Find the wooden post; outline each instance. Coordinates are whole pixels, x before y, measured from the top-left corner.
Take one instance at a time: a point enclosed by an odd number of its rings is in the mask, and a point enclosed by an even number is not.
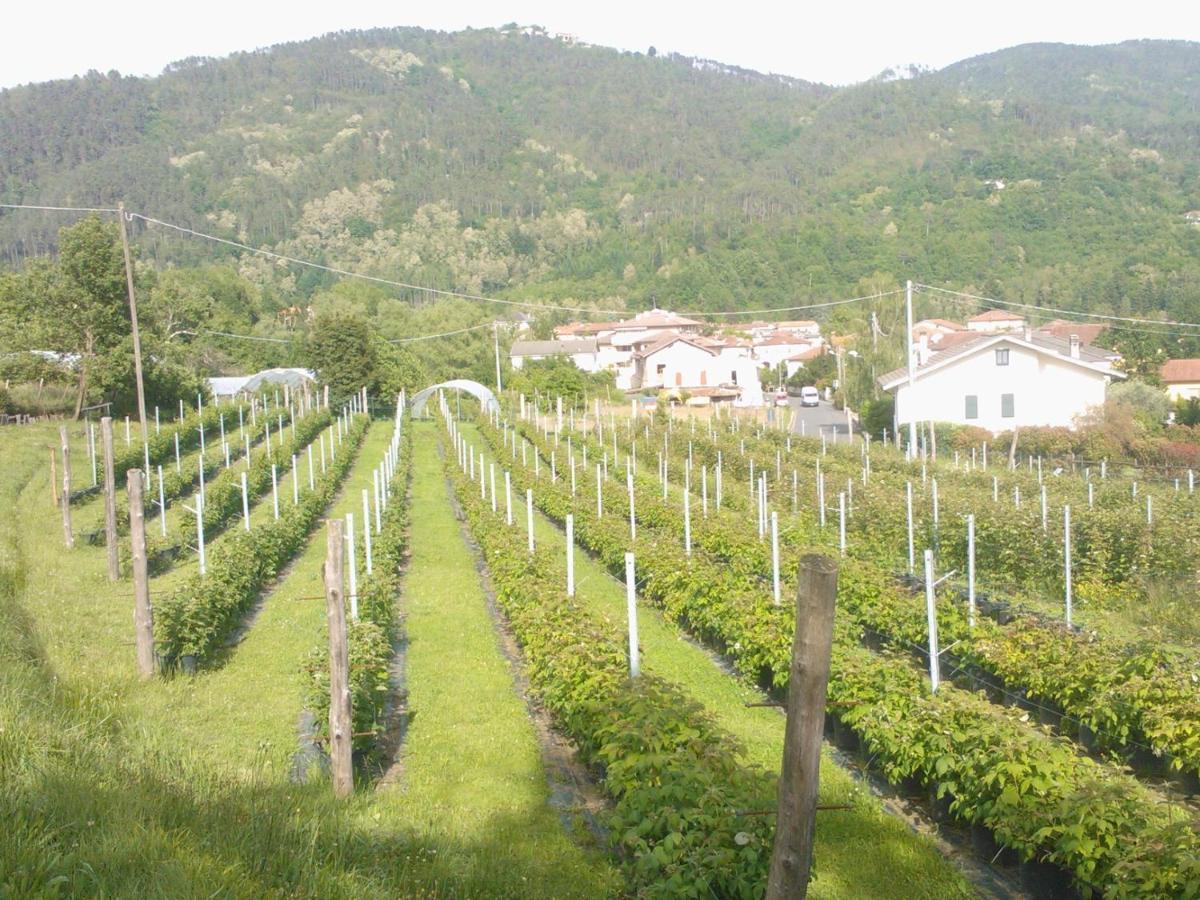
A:
[[[119,577],[119,564],[117,540],[117,527],[115,497],[115,483],[113,437],[113,421],[111,417],[101,417],[101,438],[103,458],[103,477],[105,528],[108,576],[110,581],[117,581]]]
[[[63,469],[61,498],[60,502],[62,513],[65,546],[69,549],[74,548],[74,540],[71,522],[70,500],[71,486],[71,478],[68,430],[66,426],[60,426],[60,439]]]
[[[144,679],[151,678],[155,672],[155,660],[152,607],[150,602],[145,533],[143,490],[143,473],[136,468],[127,471],[127,486],[129,511],[132,570],[134,589],[134,621],[137,667],[139,676]]]
[[[806,897],[812,860],[826,691],[829,677],[838,565],[831,557],[807,554],[801,559],[787,705],[784,752],[778,790],[778,815],[766,897],[770,900],[789,900]]]
[[[56,449],[52,446],[49,447],[50,469],[50,476],[52,499],[53,506],[57,509],[60,503],[59,494],[59,489],[57,473],[57,456]]]
[[[330,688],[331,692],[329,718],[331,768],[335,797],[346,797],[353,792],[351,695],[348,680],[348,649],[343,590],[343,526],[339,519],[328,519],[327,524],[327,554],[324,569],[324,577],[330,652]]]

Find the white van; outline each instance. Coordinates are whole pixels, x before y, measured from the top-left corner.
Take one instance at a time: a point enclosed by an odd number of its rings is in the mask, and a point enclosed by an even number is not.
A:
[[[801,405],[805,407],[817,407],[819,404],[819,394],[817,389],[813,386],[806,386],[801,389],[800,396]]]

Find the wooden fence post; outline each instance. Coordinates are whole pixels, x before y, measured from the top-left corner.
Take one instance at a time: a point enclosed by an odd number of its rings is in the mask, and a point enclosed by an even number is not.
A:
[[[327,524],[327,554],[324,569],[324,577],[330,652],[330,683],[331,697],[329,717],[330,751],[334,792],[336,797],[346,797],[353,792],[353,779],[351,745],[352,729],[351,698],[348,680],[348,650],[343,587],[343,523],[338,519],[328,519]]]
[[[70,500],[71,486],[71,477],[68,430],[66,426],[60,426],[60,439],[63,469],[62,484],[62,491],[60,501],[62,513],[65,546],[69,549],[74,548],[74,540],[71,522]]]
[[[103,457],[103,477],[105,524],[105,538],[109,581],[119,580],[119,562],[117,540],[117,524],[116,520],[114,456],[113,445],[113,421],[111,417],[101,417],[101,434]]]
[[[130,469],[127,473],[127,485],[130,526],[132,572],[134,588],[134,622],[137,665],[139,676],[144,679],[151,678],[155,672],[155,658],[152,608],[150,603],[145,532],[143,490],[143,475],[140,470]]]
[[[830,557],[813,554],[801,558],[797,596],[796,621],[788,692],[784,755],[778,789],[778,815],[766,897],[770,900],[788,900],[806,897],[812,860],[814,829],[819,783],[819,768],[827,685],[829,679],[833,624],[838,572],[837,562]]]

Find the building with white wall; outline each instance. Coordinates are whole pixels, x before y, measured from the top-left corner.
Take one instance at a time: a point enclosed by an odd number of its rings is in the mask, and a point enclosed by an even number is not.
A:
[[[968,319],[966,324],[967,330],[975,332],[990,333],[1020,331],[1025,327],[1025,320],[1023,316],[1001,309],[992,309]]]
[[[1200,359],[1177,359],[1167,361],[1161,368],[1160,373],[1169,398],[1173,401],[1179,399],[1189,399],[1195,397],[1200,397]]]
[[[976,339],[933,354],[915,368],[913,386],[909,387],[907,369],[903,367],[878,378],[879,385],[895,395],[895,425],[904,426],[911,422],[932,421],[978,426],[996,433],[1017,427],[1048,426],[1073,427],[1077,417],[1105,401],[1106,387],[1114,378],[1125,377],[1113,369],[1110,354],[1084,347],[1077,338],[1064,340],[1026,330],[1022,333],[979,334]]]
[[[510,350],[510,363],[513,369],[520,369],[526,361],[535,361],[555,357],[568,357],[582,370],[589,373],[598,372],[598,342],[593,339],[572,340],[524,341],[515,341]]]

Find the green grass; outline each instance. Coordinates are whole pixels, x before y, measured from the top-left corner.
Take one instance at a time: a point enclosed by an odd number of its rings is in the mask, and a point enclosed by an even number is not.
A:
[[[820,771],[822,804],[852,804],[854,809],[818,812],[815,873],[809,896],[824,898],[852,898],[892,896],[937,898],[972,895],[965,881],[929,842],[910,830],[906,824],[886,814],[866,789],[832,759],[827,746]],[[781,766],[785,718],[774,708],[747,708],[746,704],[767,699],[754,687],[720,669],[711,656],[653,609],[639,606],[639,633],[643,669],[681,685],[719,724],[745,744],[747,760],[776,773]],[[575,553],[576,595],[585,608],[626,627],[626,588],[580,548]],[[565,535],[547,519],[535,512],[535,536],[540,546],[552,546],[565,555]],[[589,496],[581,493],[581,502],[587,502]]]
[[[298,661],[324,637],[322,603],[298,598],[320,594],[317,575],[325,537],[318,531],[225,666],[196,677],[138,683],[134,675],[129,582],[107,583],[103,547],[62,548],[60,521],[49,500],[46,452],[58,429],[41,426],[0,431],[0,502],[9,514],[0,520],[0,799],[0,896],[87,895],[189,897],[600,896],[612,890],[613,874],[605,861],[570,844],[545,802],[547,790],[530,725],[498,653],[470,561],[447,506],[442,476],[426,436],[414,520],[414,586],[425,593],[411,611],[412,646],[409,671],[414,719],[405,755],[405,778],[379,792],[365,785],[346,803],[335,803],[327,783],[290,784],[286,778],[302,697]],[[367,484],[391,428],[373,428],[336,511],[361,508],[358,488]]]

